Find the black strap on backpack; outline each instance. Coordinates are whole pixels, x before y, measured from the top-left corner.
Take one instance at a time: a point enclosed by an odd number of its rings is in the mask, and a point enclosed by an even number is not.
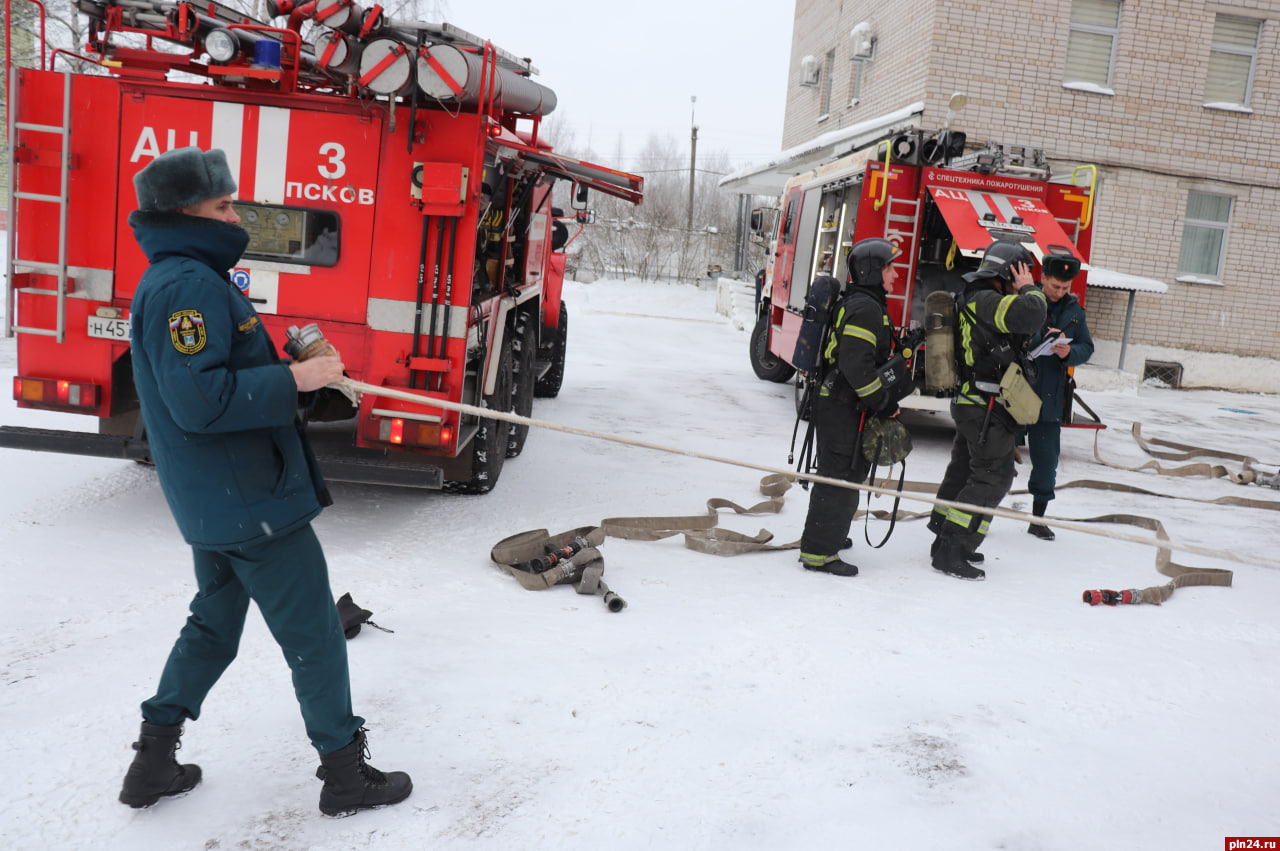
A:
[[[902,469],[899,477],[897,490],[890,516],[889,527],[883,539],[877,544],[872,543],[869,536],[869,522],[871,514],[870,501],[872,494],[868,493],[866,513],[864,519],[864,537],[867,543],[873,548],[882,548],[887,542],[895,529],[901,497],[901,493],[905,480],[905,459],[902,463]],[[876,481],[876,475],[877,465],[873,462],[869,475],[868,480],[873,486]]]

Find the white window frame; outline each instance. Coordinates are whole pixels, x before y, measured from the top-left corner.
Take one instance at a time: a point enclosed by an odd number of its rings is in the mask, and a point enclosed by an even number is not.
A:
[[[1249,22],[1257,27],[1254,47],[1250,49],[1231,45],[1212,43],[1210,49],[1210,64],[1215,53],[1250,57],[1250,66],[1242,99],[1238,102],[1232,101],[1206,101],[1204,105],[1211,108],[1223,108],[1230,109],[1234,107],[1249,110],[1258,62],[1258,45],[1261,39],[1262,20],[1237,15],[1217,14],[1214,19],[1216,33],[1218,19],[1230,19]]]
[[[850,65],[851,70],[850,72],[849,107],[853,107],[857,105],[860,99],[866,60],[856,58],[851,60]]]
[[[831,111],[831,103],[834,81],[835,50],[832,49],[825,54],[822,73],[825,79],[821,80],[822,92],[822,100],[819,121],[829,115]]]
[[[1104,94],[1114,94],[1113,83],[1119,37],[1123,20],[1124,6],[1123,0],[1116,3],[1116,27],[1104,27],[1096,25],[1078,23],[1069,21],[1069,32],[1078,32],[1099,35],[1105,35],[1111,37],[1111,47],[1106,74],[1106,84],[1100,84],[1090,81],[1065,80],[1066,69],[1064,65],[1064,73],[1063,88],[1100,92]]]
[[[1229,239],[1231,218],[1235,208],[1235,197],[1221,193],[1194,189],[1190,189],[1187,196],[1187,208],[1190,208],[1192,197],[1197,195],[1224,198],[1229,200],[1226,221],[1190,218],[1189,212],[1185,218],[1182,239],[1180,244],[1178,266],[1176,280],[1180,282],[1217,285],[1221,285]],[[1182,266],[1182,251],[1191,229],[1221,231],[1221,239],[1214,273],[1210,275],[1194,271],[1183,271]]]

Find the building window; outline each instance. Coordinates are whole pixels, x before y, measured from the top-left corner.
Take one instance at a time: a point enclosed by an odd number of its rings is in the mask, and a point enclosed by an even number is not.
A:
[[[1194,191],[1189,191],[1177,275],[1221,281],[1229,223],[1233,200],[1231,196],[1212,194]]]
[[[1260,21],[1223,15],[1216,15],[1212,44],[1209,58],[1204,97],[1206,103],[1219,103],[1248,106],[1250,97],[1258,52]]]
[[[856,59],[850,63],[849,107],[856,106],[861,96],[861,90],[863,79],[864,61]]]
[[[823,90],[821,112],[824,116],[830,113],[831,100],[833,84],[835,56],[834,49],[826,54],[823,71],[822,90]]]
[[[1072,0],[1066,62],[1063,81],[1067,84],[1088,84],[1107,89],[1111,89],[1122,4],[1117,0]]]

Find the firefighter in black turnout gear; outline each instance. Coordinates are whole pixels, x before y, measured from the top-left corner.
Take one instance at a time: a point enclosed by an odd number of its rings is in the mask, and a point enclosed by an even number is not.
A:
[[[865,239],[855,244],[849,251],[848,264],[850,278],[842,294],[823,353],[824,376],[811,413],[817,434],[817,475],[859,483],[865,481],[871,465],[860,450],[860,429],[868,411],[885,417],[897,414],[897,398],[885,387],[879,370],[894,354],[895,343],[885,297],[893,292],[898,273],[892,263],[902,251],[885,239]],[[837,552],[851,543],[847,536],[859,502],[860,491],[816,482],[812,487],[807,517],[801,541],[800,561],[806,569],[842,576],[856,576],[858,568],[841,560]]]
[[[1001,381],[1010,365],[1024,355],[1027,338],[1039,331],[1046,317],[1047,302],[1044,293],[1032,283],[1031,268],[1034,259],[1019,243],[1002,239],[989,245],[978,269],[963,276],[967,284],[958,311],[960,335],[960,390],[950,406],[956,429],[950,461],[936,496],[941,499],[995,508],[1005,496],[1014,478],[1015,437],[1018,425],[1002,403]],[[973,565],[984,560],[976,551],[984,539],[991,516],[935,506],[927,527],[937,535],[931,550],[933,568],[958,578],[982,580],[986,573]]]

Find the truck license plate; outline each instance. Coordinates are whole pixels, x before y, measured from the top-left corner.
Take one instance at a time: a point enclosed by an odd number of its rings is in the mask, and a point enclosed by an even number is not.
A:
[[[112,318],[106,318],[95,316],[89,316],[87,323],[87,333],[89,337],[129,342],[130,338],[130,323],[128,319]]]

